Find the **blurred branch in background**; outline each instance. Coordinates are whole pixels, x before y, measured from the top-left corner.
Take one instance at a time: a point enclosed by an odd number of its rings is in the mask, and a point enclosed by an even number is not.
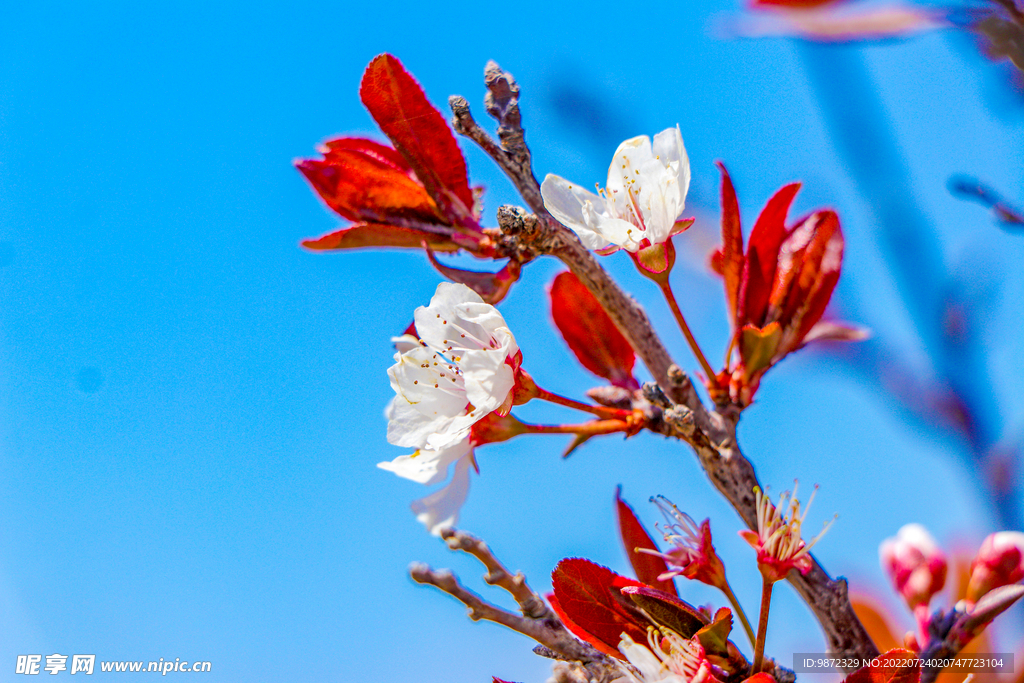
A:
[[[960,198],[975,201],[990,209],[1003,227],[1009,230],[1020,230],[1024,223],[1024,214],[1004,201],[999,193],[976,179],[964,176],[955,176],[949,180],[949,189],[952,194]]]
[[[925,378],[898,360],[899,355],[886,345],[884,339],[874,340],[846,350],[842,357],[876,381],[885,391],[894,391],[899,383],[904,389],[895,393],[906,408],[927,426],[959,437],[954,452],[987,493],[1001,529],[1024,529],[1021,506],[1022,494],[1018,480],[1018,457],[999,443],[1005,429],[988,373],[988,359],[974,324],[973,308],[960,285],[944,264],[937,235],[914,198],[909,168],[901,156],[876,87],[857,47],[802,44],[800,49],[813,90],[818,98],[823,118],[840,158],[874,215],[880,248],[927,355],[931,376]]]

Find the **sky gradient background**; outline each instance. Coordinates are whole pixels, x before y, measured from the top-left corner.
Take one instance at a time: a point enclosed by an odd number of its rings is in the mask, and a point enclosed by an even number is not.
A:
[[[529,653],[533,643],[495,625],[470,623],[459,604],[405,576],[412,560],[455,568],[470,587],[506,605],[509,601],[479,580],[480,568],[425,533],[406,506],[427,490],[373,466],[402,452],[384,441],[391,336],[404,330],[415,307],[427,303],[440,278],[420,253],[309,254],[297,242],[339,226],[290,164],[341,132],[378,136],[356,93],[365,63],[383,50],[397,54],[439,107],[451,93],[465,95],[483,120],[482,66],[492,57],[516,76],[536,172],[603,184],[610,155],[622,139],[680,124],[694,176],[687,212],[699,222],[682,240],[674,286],[696,334],[712,358],[721,357],[728,332],[720,284],[705,271],[705,255],[717,241],[717,158],[728,163],[747,229],[773,190],[794,179],[805,181],[793,214],[828,205],[839,211],[848,245],[839,295],[849,316],[891,342],[914,365],[922,364],[918,337],[879,251],[871,197],[853,181],[821,109],[808,66],[832,53],[864,65],[906,169],[878,166],[880,180],[900,172],[941,242],[940,258],[978,300],[992,396],[1010,443],[1021,434],[1023,237],[1000,231],[979,207],[950,197],[945,182],[955,172],[977,175],[1013,196],[1024,185],[1023,108],[967,38],[949,31],[873,47],[814,47],[787,40],[722,40],[715,28],[735,6],[722,2],[559,7],[534,1],[507,6],[321,3],[22,3],[6,7],[0,27],[0,680],[13,679],[16,654],[96,654],[99,660],[205,659],[214,665],[203,681],[432,681],[545,680],[549,663]],[[794,480],[822,485],[808,524],[840,516],[816,553],[828,569],[893,602],[877,563],[877,544],[908,521],[926,522],[942,543],[975,545],[996,526],[984,496],[950,455],[956,444],[906,420],[896,401],[829,354],[804,352],[769,373],[739,435],[762,480],[780,492]],[[649,524],[656,519],[647,497],[663,493],[699,519],[708,516],[737,594],[755,612],[760,585],[750,549],[734,534],[740,523],[682,446],[645,433],[631,440],[595,439],[563,462],[564,437],[524,438],[484,448],[462,522],[543,592],[560,558],[581,555],[624,572],[629,570],[616,538],[612,502],[616,484]],[[531,264],[502,307],[533,376],[549,390],[578,397],[597,381],[577,365],[548,321],[545,288],[561,266],[546,259]],[[780,656],[824,648],[817,626],[789,588],[780,588],[767,650]],[[695,366],[655,289],[619,254],[603,261],[647,309],[680,364]],[[501,203],[518,203],[511,188],[485,156],[463,142],[472,181],[487,187],[485,225]],[[555,422],[575,416],[554,407],[528,405],[516,413],[528,421]],[[691,602],[718,601],[712,593],[685,586]]]

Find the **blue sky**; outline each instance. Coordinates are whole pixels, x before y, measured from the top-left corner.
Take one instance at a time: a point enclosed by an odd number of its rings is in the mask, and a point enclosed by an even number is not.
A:
[[[690,206],[699,223],[686,237],[673,283],[698,337],[717,359],[728,335],[720,286],[703,268],[715,240],[717,158],[730,166],[747,227],[773,190],[794,179],[806,181],[794,212],[830,205],[840,213],[847,242],[841,299],[914,365],[922,365],[919,341],[879,250],[871,196],[853,179],[824,119],[806,65],[831,49],[864,61],[921,209],[941,240],[940,259],[980,297],[987,368],[1008,440],[1020,436],[1022,238],[997,230],[979,207],[950,198],[945,183],[954,172],[978,175],[1013,196],[1024,180],[1021,109],[967,39],[947,32],[869,48],[810,48],[791,41],[728,41],[715,38],[714,23],[735,6],[725,2],[567,6],[526,2],[512,7],[293,3],[24,3],[6,8],[0,31],[0,672],[7,681],[18,654],[96,654],[99,660],[211,660],[207,681],[406,680],[438,681],[545,680],[548,668],[525,639],[493,625],[469,623],[461,606],[405,577],[411,561],[454,567],[474,589],[503,601],[479,580],[481,569],[424,533],[406,506],[425,491],[373,466],[402,452],[384,442],[389,337],[402,331],[439,282],[423,255],[412,253],[309,254],[297,242],[338,226],[290,164],[332,134],[377,134],[356,93],[362,69],[380,51],[396,53],[440,107],[450,93],[466,95],[482,118],[482,66],[493,57],[517,77],[538,176],[552,171],[581,182],[603,181],[610,155],[620,140],[680,124],[694,170]],[[985,497],[951,456],[957,445],[905,420],[896,402],[831,356],[804,352],[771,371],[739,433],[763,480],[781,491],[794,479],[822,484],[810,520],[840,519],[818,548],[824,566],[876,591],[884,588],[875,548],[907,521],[926,522],[941,541],[977,543],[994,525]],[[485,448],[462,521],[543,591],[556,561],[576,554],[627,571],[614,535],[612,502],[615,484],[650,523],[647,497],[663,493],[697,517],[708,516],[740,598],[753,610],[760,582],[734,513],[712,491],[689,450],[652,435],[595,440],[563,462],[563,438],[520,440]],[[561,268],[544,260],[531,265],[502,307],[533,374],[546,388],[576,397],[597,382],[573,361],[547,320],[545,286]],[[779,589],[778,628],[769,635],[769,652],[821,650],[817,627],[789,589]],[[620,256],[606,265],[646,307],[680,363],[694,368],[665,306]],[[486,215],[517,198],[497,170],[476,150],[463,143],[473,181],[487,186]],[[522,418],[554,423],[570,413],[531,404]],[[694,603],[718,598],[686,587]]]

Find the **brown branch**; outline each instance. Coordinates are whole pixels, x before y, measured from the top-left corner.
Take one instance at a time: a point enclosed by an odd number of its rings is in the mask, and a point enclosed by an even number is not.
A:
[[[620,288],[569,228],[560,225],[544,208],[539,185],[529,165],[530,158],[519,122],[518,88],[511,76],[492,62],[487,67],[488,111],[499,120],[500,145],[472,119],[466,99],[459,97],[450,98],[456,132],[473,139],[507,174],[535,215],[514,207],[501,207],[497,213],[504,246],[512,253],[518,250],[537,255],[548,254],[559,258],[595,296],[650,371],[658,388],[643,399],[661,410],[661,421],[655,421],[655,429],[685,441],[693,448],[703,469],[716,487],[733,506],[750,529],[757,528],[753,488],[759,485],[752,464],[742,455],[735,436],[739,413],[727,406],[717,413],[706,409],[687,375],[674,363],[642,307]],[[831,651],[841,656],[873,659],[879,652],[856,616],[848,599],[845,579],[832,580],[817,562],[806,576],[793,571],[788,580],[811,609],[823,629]]]
[[[611,683],[623,676],[623,669],[611,658],[573,636],[538,594],[530,589],[521,573],[511,574],[493,554],[484,542],[464,532],[449,529],[441,533],[450,549],[466,552],[480,561],[487,569],[484,580],[509,592],[520,607],[522,614],[515,614],[490,603],[461,585],[457,577],[449,570],[435,570],[425,564],[415,562],[409,569],[411,578],[418,583],[432,585],[462,602],[468,609],[468,617],[474,621],[485,620],[503,625],[536,641],[558,658],[579,663],[586,669],[594,683]]]

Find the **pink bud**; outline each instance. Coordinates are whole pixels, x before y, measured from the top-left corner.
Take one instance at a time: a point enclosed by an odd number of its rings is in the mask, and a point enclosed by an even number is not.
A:
[[[935,541],[923,526],[916,524],[907,524],[900,529],[896,537],[888,539],[881,544],[879,551],[882,567],[889,575],[897,590],[912,609],[920,605],[927,606],[932,596],[943,588],[947,572],[947,560]]]
[[[993,589],[1020,581],[1024,576],[1024,532],[1004,531],[989,535],[983,542],[972,564],[970,580],[967,593],[967,600],[974,602]]]

